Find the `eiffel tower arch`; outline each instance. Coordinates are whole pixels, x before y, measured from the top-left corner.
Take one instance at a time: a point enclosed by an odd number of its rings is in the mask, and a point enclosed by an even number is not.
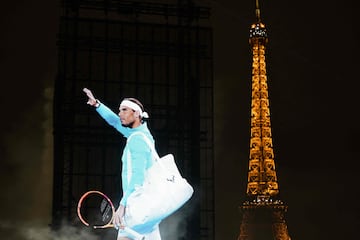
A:
[[[272,239],[281,240],[289,240],[291,239],[289,235],[285,219],[285,214],[287,210],[287,206],[283,202],[279,200],[273,200],[269,198],[265,198],[264,196],[258,196],[257,200],[244,202],[240,208],[242,212],[242,221],[240,225],[240,234],[237,240],[274,240]]]

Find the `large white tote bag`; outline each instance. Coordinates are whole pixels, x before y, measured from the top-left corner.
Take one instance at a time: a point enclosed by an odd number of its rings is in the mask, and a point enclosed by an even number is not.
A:
[[[136,188],[136,189],[128,198],[124,219],[127,226],[131,228],[138,226],[154,223],[158,223],[173,213],[185,204],[191,197],[194,192],[192,186],[188,183],[186,179],[182,177],[178,169],[172,154],[166,155],[160,158],[157,153],[153,144],[143,132],[137,132],[132,134],[141,134],[151,149],[155,162],[147,171],[143,185]],[[128,140],[131,138],[131,135]]]

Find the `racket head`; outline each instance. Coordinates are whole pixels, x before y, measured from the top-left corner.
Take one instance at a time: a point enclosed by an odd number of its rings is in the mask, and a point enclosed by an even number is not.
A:
[[[110,198],[103,193],[95,190],[91,190],[83,194],[79,200],[77,208],[77,214],[81,222],[85,225],[89,227],[96,228],[104,228],[113,227],[112,221],[113,221],[115,210],[115,208]]]

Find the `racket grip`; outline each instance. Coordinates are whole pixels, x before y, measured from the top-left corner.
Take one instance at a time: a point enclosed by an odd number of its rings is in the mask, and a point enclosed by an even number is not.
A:
[[[135,237],[135,240],[143,240],[145,239],[144,235],[141,234],[128,227],[126,227],[125,226],[124,231],[128,233],[134,237]]]

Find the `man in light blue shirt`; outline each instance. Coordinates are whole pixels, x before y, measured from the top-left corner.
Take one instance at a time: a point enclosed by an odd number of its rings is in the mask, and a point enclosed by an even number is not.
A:
[[[122,154],[122,187],[123,195],[121,199],[120,204],[115,214],[114,223],[115,226],[119,227],[119,231],[117,240],[128,240],[132,239],[130,234],[126,233],[124,230],[125,225],[124,220],[128,196],[134,191],[136,186],[140,186],[143,184],[146,170],[153,165],[153,159],[150,147],[145,140],[143,135],[145,135],[154,145],[154,139],[147,126],[145,119],[148,118],[148,114],[144,110],[143,105],[137,99],[131,98],[125,98],[121,103],[119,107],[119,113],[116,114],[106,106],[98,100],[97,100],[89,89],[85,88],[83,90],[86,94],[88,98],[87,104],[93,106],[100,115],[108,124],[112,126],[124,136],[128,139]],[[133,229],[145,235],[146,239],[153,240],[160,240],[159,223],[152,223],[147,226],[138,226]],[[142,134],[133,134],[140,131]]]

